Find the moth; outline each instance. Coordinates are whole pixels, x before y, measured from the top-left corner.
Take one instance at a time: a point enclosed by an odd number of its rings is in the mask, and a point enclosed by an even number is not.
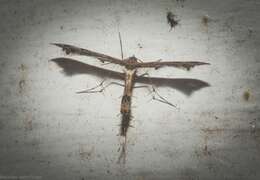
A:
[[[133,56],[127,58],[123,58],[122,44],[120,35],[119,34],[120,39],[121,51],[121,59],[113,57],[87,49],[85,49],[71,45],[59,43],[53,43],[53,45],[61,48],[66,54],[86,56],[95,58],[99,61],[103,63],[111,63],[120,66],[124,67],[124,72],[119,72],[102,68],[100,67],[81,62],[71,58],[65,58],[63,57],[51,59],[54,62],[64,70],[65,74],[69,75],[82,74],[92,74],[97,76],[110,78],[124,81],[123,87],[124,87],[120,110],[121,116],[120,135],[126,139],[127,133],[130,126],[130,122],[132,118],[131,109],[132,98],[133,90],[135,88],[135,83],[139,83],[151,85],[171,87],[181,91],[187,95],[189,95],[193,92],[202,88],[209,86],[208,83],[197,79],[175,78],[152,77],[148,77],[147,74],[139,75],[137,73],[139,69],[146,68],[152,68],[157,69],[165,67],[169,67],[182,68],[189,70],[194,67],[204,65],[209,65],[209,63],[197,61],[156,61],[144,62]],[[104,81],[96,87],[83,91],[77,93],[87,93],[100,92],[110,85],[110,83],[100,90],[94,90],[99,87],[104,85]],[[169,102],[155,91],[154,87],[153,90],[158,97],[153,97],[153,99],[163,102],[172,106],[175,106]],[[125,144],[122,150],[122,154],[126,153],[125,152]]]

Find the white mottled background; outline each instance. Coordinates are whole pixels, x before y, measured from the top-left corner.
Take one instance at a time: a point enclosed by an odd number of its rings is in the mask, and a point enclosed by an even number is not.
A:
[[[179,179],[183,180],[198,179],[252,179],[256,180],[260,178],[260,109],[259,102],[260,56],[259,52],[260,42],[260,2],[256,0],[175,0],[149,1],[139,0],[119,1],[113,0],[103,1],[13,0],[0,0],[0,105],[0,179],[30,178],[35,179],[85,179],[131,179],[138,180]],[[176,109],[153,100],[146,89],[135,89],[133,103],[134,108],[133,112],[134,118],[128,136],[127,161],[125,165],[117,163],[119,143],[120,97],[124,89],[113,85],[102,94],[75,94],[76,91],[95,86],[103,79],[87,74],[70,77],[64,75],[57,66],[48,61],[52,58],[63,56],[59,48],[50,45],[51,42],[67,43],[90,49],[120,58],[120,49],[117,31],[121,32],[125,56],[134,55],[144,61],[161,59],[168,60],[199,60],[210,62],[211,66],[203,66],[195,68],[189,72],[172,68],[163,68],[156,71],[150,69],[149,73],[154,76],[202,79],[212,86],[195,92],[191,96],[187,96],[176,90],[167,88],[159,88],[160,93],[180,109]],[[172,32],[166,21],[166,11],[172,11],[181,22]],[[92,64],[101,65],[90,58],[74,57]],[[206,15],[210,19],[206,25],[201,21]],[[115,65],[104,67],[122,71]]]

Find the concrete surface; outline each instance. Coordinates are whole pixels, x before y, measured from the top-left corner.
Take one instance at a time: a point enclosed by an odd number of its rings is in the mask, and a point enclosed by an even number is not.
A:
[[[183,180],[198,179],[252,179],[256,180],[260,178],[260,108],[259,104],[260,54],[260,2],[256,0],[175,0],[151,1],[137,0],[123,1],[109,0],[105,1],[35,0],[0,0],[0,7],[0,88],[1,107],[0,112],[0,179],[132,179],[136,180],[167,179],[179,179]],[[59,67],[48,61],[52,58],[64,56],[60,49],[49,44],[53,42],[67,43],[105,53],[120,58],[120,49],[117,31],[121,32],[125,57],[134,55],[144,61],[157,60],[201,60],[212,63],[210,66],[197,67],[189,72],[172,68],[163,68],[159,70],[148,70],[154,76],[188,78],[196,78],[210,83],[211,87],[199,90],[188,96],[174,89],[166,88],[159,88],[159,92],[171,102],[177,105],[178,109],[166,105],[156,101],[150,101],[151,97],[146,89],[138,89],[134,90],[133,109],[134,118],[128,135],[127,164],[117,164],[119,143],[120,99],[123,89],[113,85],[102,94],[87,94],[77,95],[76,91],[95,86],[103,79],[87,74],[69,77],[64,75]],[[166,11],[172,11],[181,22],[172,31],[166,21]],[[101,64],[89,58],[76,57],[74,58],[97,65]],[[122,71],[116,65],[107,65],[102,67]]]

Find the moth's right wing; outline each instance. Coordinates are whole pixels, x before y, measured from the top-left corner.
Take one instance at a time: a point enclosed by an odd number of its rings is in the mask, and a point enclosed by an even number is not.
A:
[[[87,56],[94,57],[101,61],[102,62],[107,62],[120,65],[122,66],[126,66],[127,64],[123,61],[119,59],[103,54],[99,53],[86,49],[81,48],[74,46],[66,44],[58,43],[52,43],[52,44],[57,46],[61,48],[62,48],[63,52],[64,50],[66,54],[73,54]]]
[[[209,65],[209,63],[197,61],[188,61],[184,62],[180,61],[155,61],[151,62],[145,62],[139,63],[134,66],[137,68],[154,68],[156,69],[167,66],[172,67],[180,68],[184,68],[188,70],[196,66],[205,65]]]
[[[122,73],[106,69],[101,68],[91,65],[69,58],[55,58],[50,60],[50,61],[55,62],[58,66],[62,68],[65,75],[70,76],[80,74],[91,74],[100,77],[104,77],[108,78],[117,79],[123,80],[125,76],[124,73]]]

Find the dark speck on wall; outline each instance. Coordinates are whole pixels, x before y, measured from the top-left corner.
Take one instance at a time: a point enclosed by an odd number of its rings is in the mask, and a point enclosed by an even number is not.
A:
[[[25,71],[27,71],[27,67],[23,64],[21,64],[18,68],[18,69],[20,72],[20,78],[18,86],[19,88],[19,93],[21,94],[23,93],[25,89],[26,83],[27,72]]]
[[[184,5],[185,0],[176,0],[176,2],[180,4],[183,9]]]
[[[248,90],[243,93],[243,97],[245,101],[249,101],[251,95],[250,94],[249,90]]]
[[[205,15],[202,17],[202,24],[207,27],[210,20],[209,16]]]
[[[171,11],[167,12],[167,21],[171,28],[171,29],[176,27],[179,23],[180,20],[177,20],[176,18],[177,16],[171,12],[169,12]]]

